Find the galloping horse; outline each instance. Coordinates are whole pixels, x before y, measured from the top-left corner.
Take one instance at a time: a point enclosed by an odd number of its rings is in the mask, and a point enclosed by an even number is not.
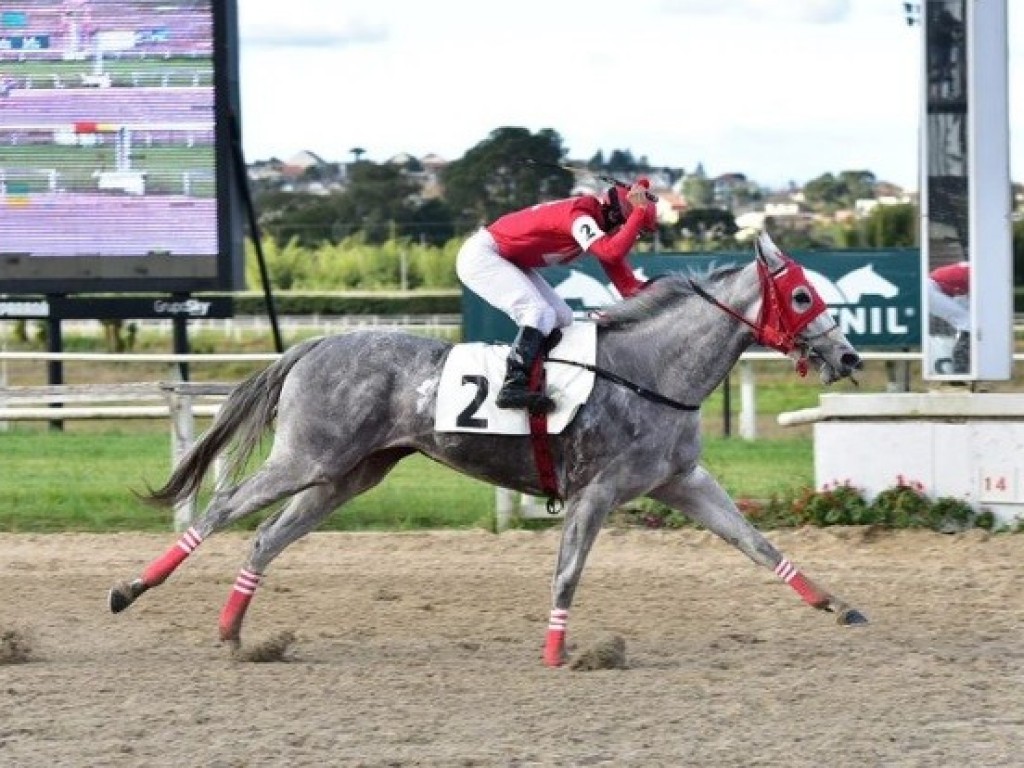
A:
[[[717,481],[699,463],[701,447],[699,404],[718,387],[744,350],[756,342],[792,356],[803,373],[814,362],[825,385],[850,376],[863,365],[858,354],[838,328],[801,268],[762,233],[755,244],[755,259],[747,265],[717,268],[703,275],[674,274],[660,278],[635,297],[603,310],[598,318],[596,377],[590,398],[561,434],[550,436],[554,468],[565,499],[565,516],[552,587],[552,605],[542,661],[552,667],[565,663],[567,616],[587,557],[610,510],[644,495],[681,511],[775,574],[811,606],[837,614],[840,625],[866,623],[864,615],[810,580],[747,521]],[[289,498],[281,510],[262,523],[219,619],[220,638],[238,648],[245,611],[268,566],[287,546],[313,530],[336,508],[379,483],[402,458],[417,451],[472,477],[536,496],[544,491],[528,437],[437,432],[433,419],[438,381],[451,344],[397,332],[356,332],[310,340],[292,347],[274,364],[237,385],[211,426],[150,500],[168,505],[196,491],[216,457],[234,443],[232,459],[236,479],[264,433],[277,420],[270,456],[253,474],[215,492],[201,518],[135,579],[112,587],[108,605],[117,614],[167,578],[205,538],[241,518]]]

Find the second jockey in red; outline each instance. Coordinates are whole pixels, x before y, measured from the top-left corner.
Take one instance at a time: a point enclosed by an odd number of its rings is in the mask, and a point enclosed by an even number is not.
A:
[[[586,253],[595,257],[622,297],[631,297],[646,284],[636,278],[626,257],[644,231],[656,230],[655,206],[647,197],[648,182],[643,178],[628,189],[612,187],[603,198],[587,195],[546,202],[504,215],[469,237],[458,253],[456,271],[462,283],[488,303],[509,315],[519,329],[507,362],[506,378],[495,402],[500,408],[525,408],[535,413],[553,410],[554,402],[542,392],[530,392],[528,385],[529,373],[551,331],[573,324],[572,309],[542,277],[539,267],[568,263]]]

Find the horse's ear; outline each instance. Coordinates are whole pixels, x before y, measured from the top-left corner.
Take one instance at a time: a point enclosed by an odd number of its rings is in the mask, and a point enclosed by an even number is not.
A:
[[[757,259],[765,264],[769,269],[773,271],[783,266],[785,262],[785,257],[781,250],[775,244],[766,231],[761,231],[758,236],[755,242],[755,254]]]

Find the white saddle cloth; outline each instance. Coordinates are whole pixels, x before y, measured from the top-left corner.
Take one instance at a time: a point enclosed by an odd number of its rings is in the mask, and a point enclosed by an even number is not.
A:
[[[528,413],[523,409],[499,409],[494,402],[505,377],[509,345],[474,343],[456,344],[446,359],[438,389],[435,416],[435,430],[441,432],[464,432],[521,435],[529,435]],[[574,365],[547,362],[545,366],[546,376],[546,392],[556,403],[556,410],[547,415],[549,434],[559,434],[571,421],[592,390],[595,376],[593,372]],[[578,321],[562,331],[562,338],[548,356],[593,365],[596,361],[596,326],[591,322]]]

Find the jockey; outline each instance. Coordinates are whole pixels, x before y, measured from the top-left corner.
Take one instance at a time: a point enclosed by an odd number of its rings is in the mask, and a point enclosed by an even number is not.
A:
[[[930,314],[944,321],[955,333],[955,341],[952,354],[954,367],[954,372],[966,372],[969,367],[970,333],[969,288],[970,269],[968,261],[961,261],[936,268],[929,273],[928,284],[928,305]]]
[[[550,412],[555,403],[542,392],[530,392],[528,382],[533,363],[542,352],[546,338],[555,330],[573,324],[573,311],[543,278],[537,268],[570,262],[587,252],[595,257],[622,297],[631,297],[647,284],[636,278],[626,257],[643,232],[656,230],[656,208],[647,195],[649,181],[640,178],[632,187],[613,187],[602,197],[587,195],[546,202],[506,214],[469,237],[457,255],[456,270],[462,284],[513,319],[519,330],[507,361],[506,378],[495,402],[499,408],[526,408],[532,412]]]

